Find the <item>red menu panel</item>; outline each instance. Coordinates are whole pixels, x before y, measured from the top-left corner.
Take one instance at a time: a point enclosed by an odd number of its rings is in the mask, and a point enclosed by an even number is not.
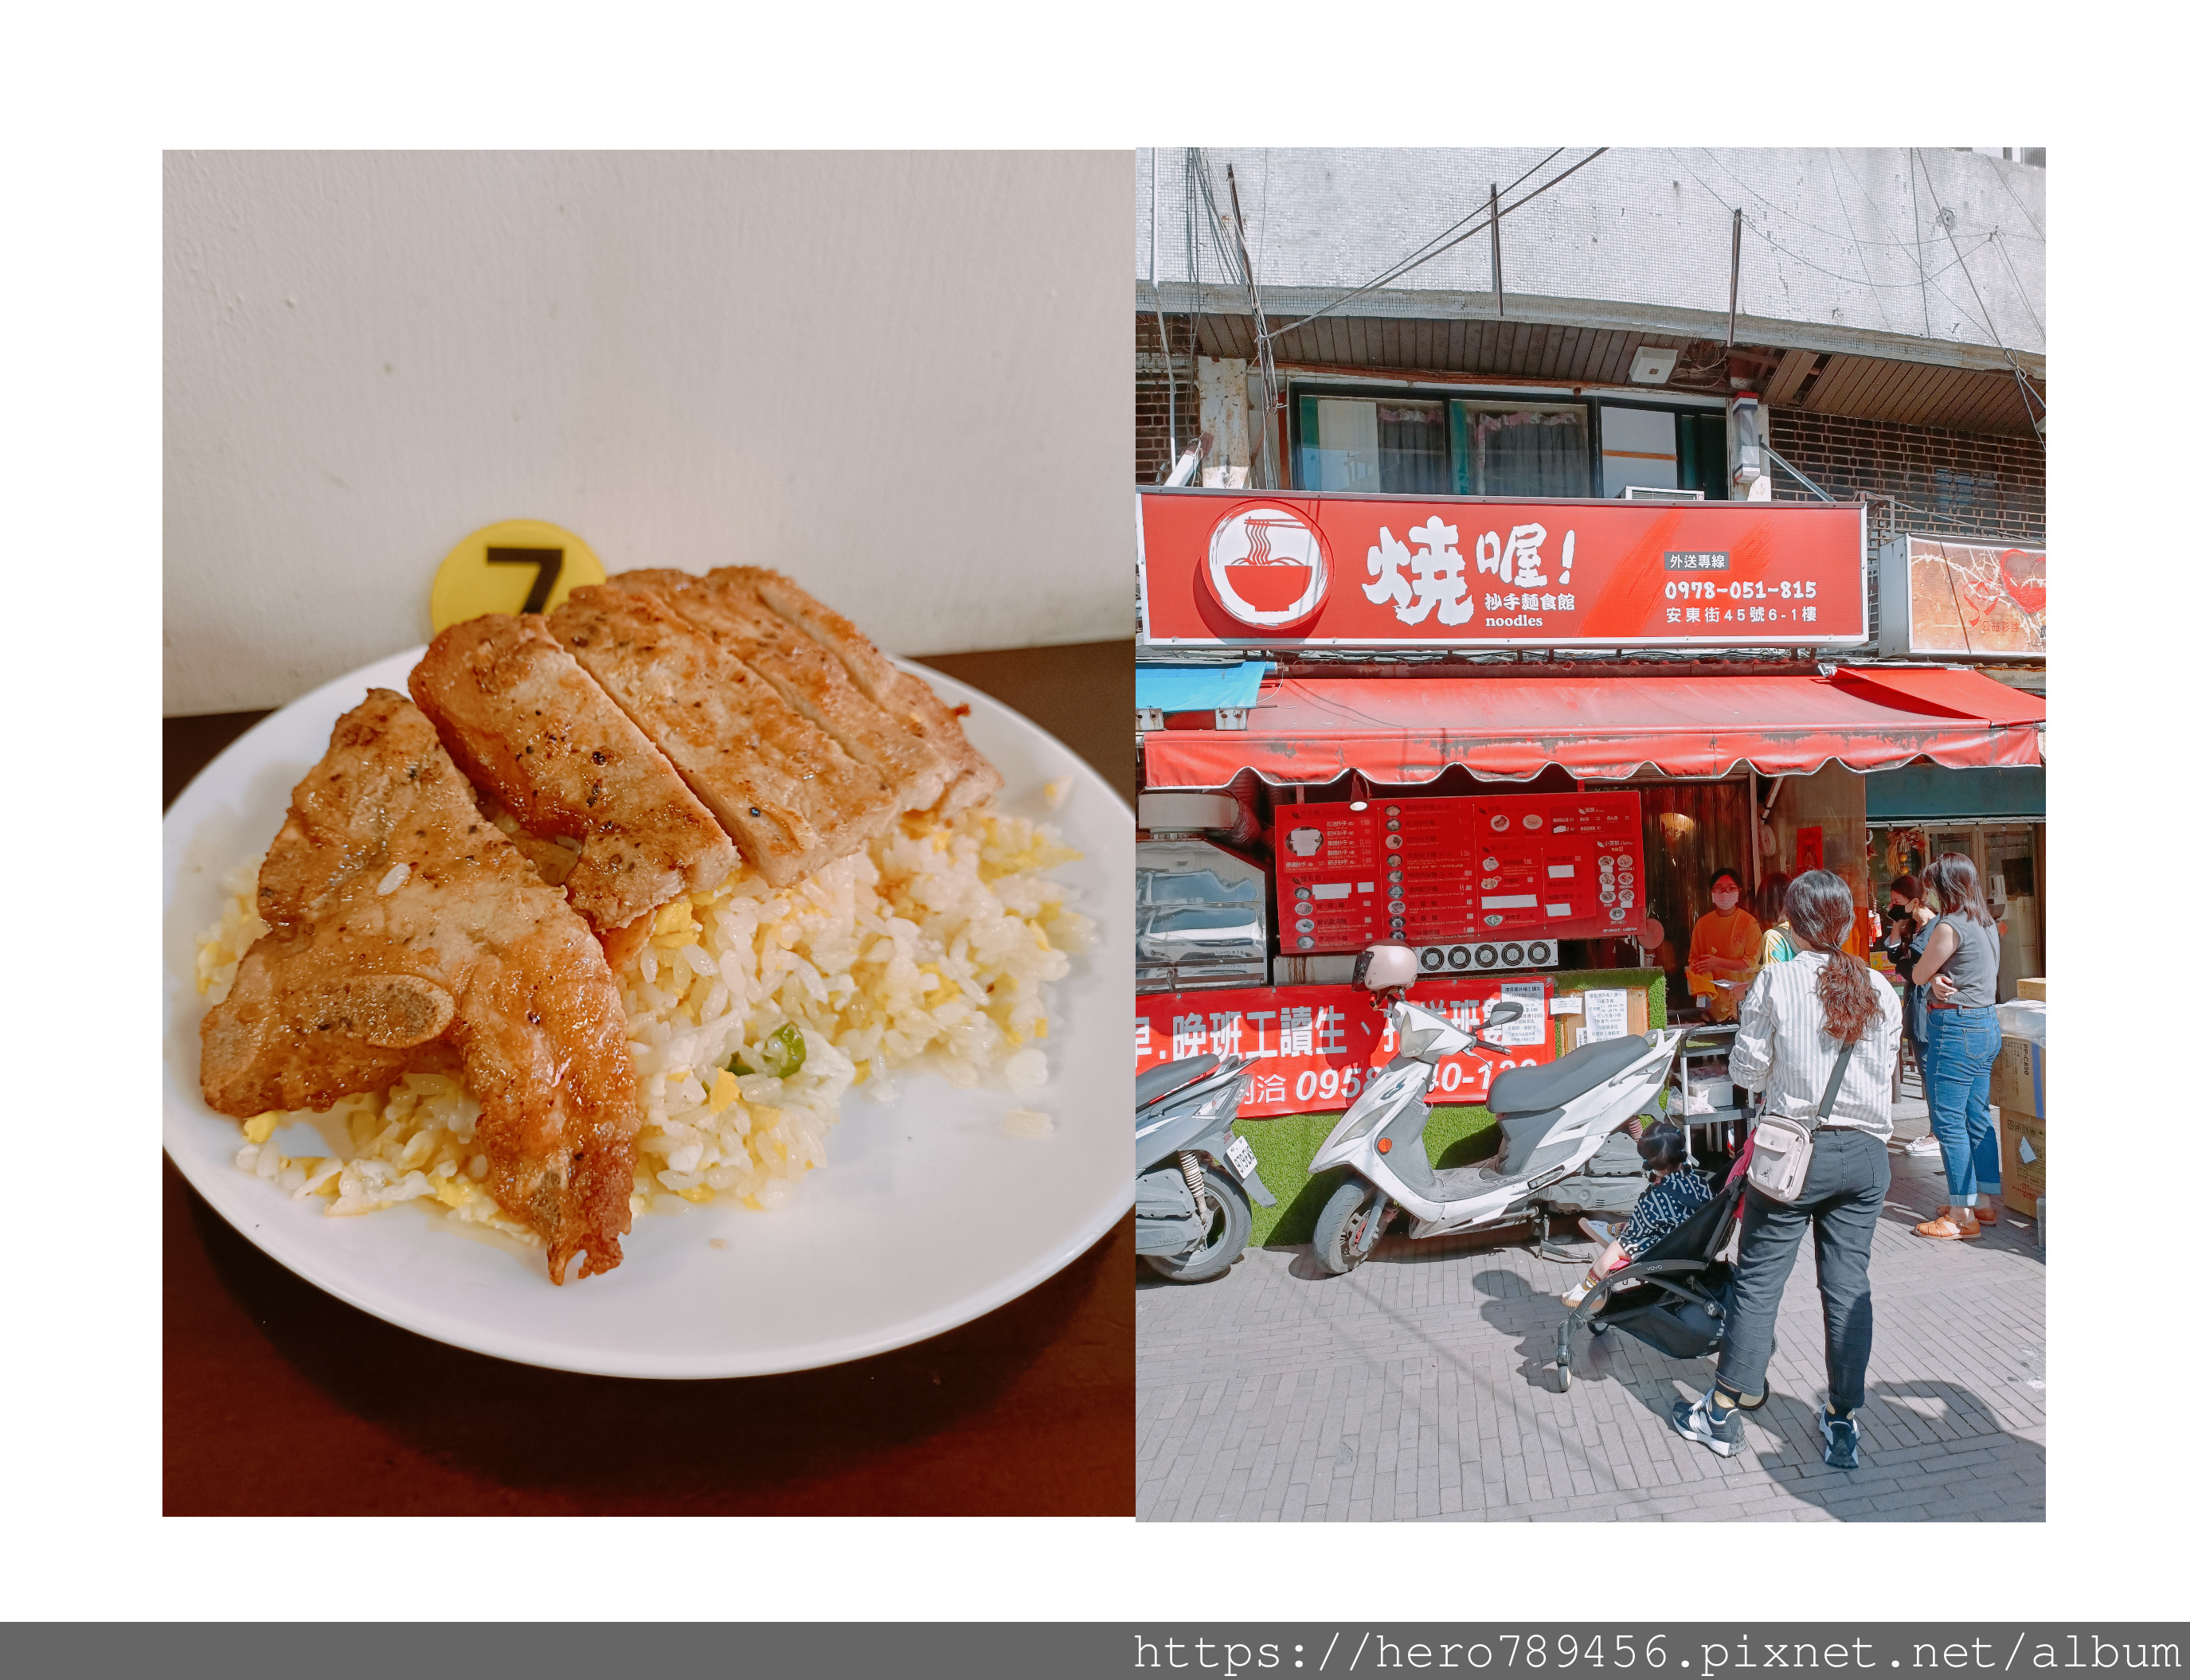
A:
[[[1279,806],[1275,837],[1279,949],[1289,953],[1358,951],[1374,939],[1394,938],[1416,945],[1519,938],[1587,938],[1632,933],[1643,921],[1639,794],[1629,792],[1374,800],[1360,811],[1340,803]]]

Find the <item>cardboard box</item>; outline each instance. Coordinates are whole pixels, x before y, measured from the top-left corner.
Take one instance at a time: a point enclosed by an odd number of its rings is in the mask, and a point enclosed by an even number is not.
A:
[[[1998,1110],[1997,1133],[2001,1159],[2002,1200],[2008,1208],[2035,1217],[2037,1199],[2045,1194],[2045,1129],[2043,1119],[2004,1106]]]
[[[2045,1098],[2045,1045],[2023,1037],[2004,1036],[1992,1072],[1990,1098],[2004,1110],[2011,1109],[2043,1122],[2047,1114]]]
[[[1581,991],[1555,995],[1550,1005],[1557,1055],[1565,1055],[1578,1047],[1585,1019],[1582,1013]],[[1631,1036],[1644,1036],[1649,1031],[1649,991],[1644,987],[1627,987],[1626,990],[1626,1031]]]
[[[2046,1001],[2045,979],[2042,977],[2023,977],[2017,981],[2017,996],[2018,999],[2034,1001],[2043,1002]]]

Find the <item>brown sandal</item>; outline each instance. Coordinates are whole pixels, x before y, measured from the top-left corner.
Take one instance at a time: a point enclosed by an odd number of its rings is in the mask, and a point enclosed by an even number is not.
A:
[[[1982,1228],[1977,1219],[1958,1220],[1951,1217],[1949,1210],[1943,1210],[1940,1217],[1914,1227],[1915,1235],[1933,1239],[1969,1240],[1978,1239]]]
[[[1993,1225],[1997,1223],[1998,1213],[1994,1208],[1980,1206],[1974,1210],[1974,1217],[1980,1225]],[[1952,1211],[1949,1206],[1943,1206],[1938,1209],[1935,1217],[1940,1219],[1949,1219]]]

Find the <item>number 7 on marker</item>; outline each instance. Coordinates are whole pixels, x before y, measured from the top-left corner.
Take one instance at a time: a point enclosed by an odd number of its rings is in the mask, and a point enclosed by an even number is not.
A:
[[[559,548],[503,547],[488,547],[485,554],[488,565],[529,565],[537,567],[536,574],[519,610],[522,613],[535,614],[546,611],[548,601],[563,568],[565,550]]]

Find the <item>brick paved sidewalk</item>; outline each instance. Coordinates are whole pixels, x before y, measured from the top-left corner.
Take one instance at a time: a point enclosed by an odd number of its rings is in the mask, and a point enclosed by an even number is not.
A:
[[[1826,1469],[1815,1414],[1824,1392],[1823,1323],[1812,1260],[1798,1259],[1782,1306],[1770,1403],[1746,1418],[1748,1451],[1726,1461],[1671,1433],[1665,1414],[1708,1386],[1712,1361],[1671,1361],[1620,1332],[1577,1337],[1571,1392],[1551,1387],[1560,1294],[1582,1274],[1580,1266],[1535,1259],[1523,1246],[1389,1237],[1354,1274],[1330,1279],[1303,1248],[1251,1249],[1227,1278],[1200,1286],[1170,1286],[1143,1274],[1138,1297],[1137,1507],[1143,1519],[1494,1519],[2042,1520],[2045,1514],[2045,1269],[2027,1218],[2009,1212],[1976,1244],[1938,1243],[1911,1234],[1943,1200],[1938,1157],[1906,1156],[1898,1147],[1870,1269],[1877,1320],[1859,1471]],[[1921,1104],[1897,1106],[1897,1132],[1923,1134]]]

